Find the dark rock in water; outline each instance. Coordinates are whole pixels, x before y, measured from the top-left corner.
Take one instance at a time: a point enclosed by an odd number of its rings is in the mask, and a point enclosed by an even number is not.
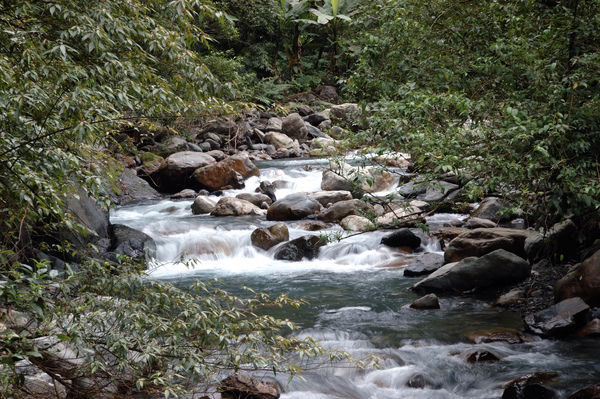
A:
[[[530,233],[522,230],[502,228],[481,228],[469,231],[458,236],[451,241],[446,249],[444,255],[446,262],[457,262],[467,257],[474,256],[481,256],[498,249],[503,249],[519,256],[525,258],[524,244],[526,239]]]
[[[275,202],[268,208],[267,215],[268,220],[284,221],[289,220],[298,220],[306,217],[319,211],[321,207],[318,201],[312,199],[305,194],[296,193],[286,196],[286,197]]]
[[[259,380],[245,373],[235,373],[226,378],[218,385],[217,391],[221,393],[221,399],[278,399],[281,395],[281,390],[275,381],[267,381]]]
[[[289,240],[289,232],[287,226],[283,223],[279,222],[268,228],[259,228],[253,231],[251,235],[251,241],[254,246],[267,250],[272,247],[282,242]]]
[[[415,277],[419,276],[428,275],[434,272],[440,268],[444,265],[444,256],[440,254],[432,253],[427,253],[415,259],[416,261],[408,265],[404,270],[404,276],[409,277]]]
[[[274,258],[278,260],[299,261],[304,258],[313,259],[318,256],[319,248],[326,244],[317,236],[311,235],[307,235],[283,244],[275,252]]]
[[[508,285],[518,282],[530,276],[531,268],[528,262],[512,253],[499,249],[479,258],[471,257],[464,259],[460,262],[446,265],[411,287],[414,291],[421,292],[463,292],[473,290],[481,290],[488,287]]]
[[[575,393],[567,398],[568,399],[600,399],[600,384],[596,384],[596,385],[591,386],[580,390]]]
[[[147,234],[124,225],[114,224],[111,227],[111,245],[109,249],[110,253],[125,255],[134,258],[143,257],[147,259],[153,256],[156,252],[156,245],[153,239]],[[116,260],[117,256],[111,256],[112,260]]]
[[[268,196],[271,199],[272,203],[276,202],[277,200],[275,193],[275,191],[276,187],[271,183],[267,181],[262,181],[259,186],[256,190],[256,192],[261,193]]]
[[[160,210],[159,213],[172,213],[177,211],[180,209],[176,206],[170,206]]]
[[[546,382],[554,380],[560,376],[556,373],[548,372],[535,372],[520,377],[510,382],[505,388],[502,399],[556,399],[560,396],[552,389],[543,385]]]
[[[556,283],[554,295],[555,297],[555,302],[559,302],[568,298],[579,297],[592,307],[600,307],[600,251],[597,251],[595,254],[588,258]]]
[[[589,306],[579,297],[565,300],[548,309],[529,315],[524,318],[524,322],[527,329],[535,334],[545,337],[555,337],[564,335],[570,333],[578,327],[582,326],[588,321],[586,317],[589,311]]]
[[[468,355],[466,359],[468,363],[487,363],[496,362],[501,360],[500,356],[489,351],[485,350],[476,350]]]
[[[600,336],[600,319],[596,318],[589,322],[583,327],[579,330],[577,331],[576,335],[580,336],[581,337],[596,337]]]
[[[431,381],[424,375],[420,373],[417,373],[410,377],[406,384],[407,387],[415,389],[423,389],[427,387],[429,387],[433,385]]]
[[[420,310],[436,309],[440,309],[439,301],[438,297],[434,294],[430,294],[418,299],[410,304],[410,308]]]
[[[195,190],[189,189],[185,189],[171,196],[171,199],[181,199],[196,198],[198,194],[197,194]]]
[[[467,334],[467,338],[477,344],[484,343],[502,342],[510,344],[518,344],[532,341],[531,337],[527,337],[521,332],[515,329],[509,328],[495,328],[487,330],[480,330],[471,332]]]
[[[421,244],[421,239],[408,229],[407,228],[403,228],[392,233],[382,238],[381,244],[392,247],[409,247],[413,249],[418,248]]]

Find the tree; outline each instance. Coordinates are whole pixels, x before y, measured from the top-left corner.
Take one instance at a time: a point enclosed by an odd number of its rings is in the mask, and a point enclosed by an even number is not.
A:
[[[385,100],[376,105],[370,135],[385,148],[411,150],[421,171],[452,171],[463,177],[473,199],[495,190],[517,199],[521,210],[543,224],[551,224],[570,212],[580,217],[595,212],[600,204],[600,186],[598,182],[598,155],[600,148],[600,86],[598,81],[600,1],[558,1],[477,2],[451,1],[420,2],[408,0],[392,8],[387,1],[373,2],[370,13],[360,14],[364,22],[378,15],[377,28],[362,36],[360,57],[347,89],[367,101]]]

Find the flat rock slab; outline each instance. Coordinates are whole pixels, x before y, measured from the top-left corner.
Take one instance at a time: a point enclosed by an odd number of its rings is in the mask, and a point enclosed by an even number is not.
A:
[[[564,335],[569,333],[585,323],[585,317],[590,308],[582,299],[577,297],[565,300],[545,310],[529,315],[524,318],[524,322],[527,329],[533,333],[545,337],[555,337]]]

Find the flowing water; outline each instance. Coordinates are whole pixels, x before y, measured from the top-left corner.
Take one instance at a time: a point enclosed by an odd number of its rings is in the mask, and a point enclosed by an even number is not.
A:
[[[273,295],[285,293],[291,297],[306,299],[310,305],[274,316],[292,319],[301,329],[299,335],[319,339],[324,346],[347,351],[356,357],[366,359],[372,353],[380,358],[380,368],[365,370],[339,365],[304,374],[305,380],[294,379],[282,399],[449,398],[501,398],[503,391],[502,384],[530,372],[557,372],[561,377],[554,387],[564,398],[579,388],[600,382],[600,340],[557,341],[537,339],[525,344],[474,344],[465,337],[469,332],[497,327],[523,328],[519,314],[492,308],[485,302],[471,298],[449,297],[440,299],[441,310],[417,311],[406,306],[419,297],[407,289],[418,280],[403,276],[402,268],[380,267],[394,259],[410,256],[380,245],[384,231],[353,236],[322,248],[318,258],[310,261],[292,262],[273,260],[272,253],[252,247],[249,234],[256,228],[273,225],[263,217],[215,217],[207,215],[191,215],[191,201],[163,200],[120,207],[111,216],[111,222],[125,224],[149,234],[157,243],[157,261],[150,277],[184,285],[197,278],[204,281],[217,277],[225,283],[226,289],[233,293],[243,285]],[[286,180],[290,186],[276,191],[277,198],[282,198],[291,192],[320,191],[321,171],[324,161],[299,159],[262,163],[260,178],[249,179],[244,190],[229,191],[224,194],[234,196],[240,192],[253,192],[261,180]],[[490,350],[501,357],[500,362],[485,364],[468,364],[465,358],[477,349]],[[299,222],[288,222],[291,239],[312,233],[300,229]],[[433,227],[462,215],[436,215],[427,222]],[[423,236],[427,252],[440,252],[440,246]],[[176,261],[183,258],[199,260],[192,269]],[[425,389],[408,387],[410,380],[425,385]],[[286,376],[278,376],[278,380],[285,386]],[[342,230],[338,227],[331,227],[330,234]]]

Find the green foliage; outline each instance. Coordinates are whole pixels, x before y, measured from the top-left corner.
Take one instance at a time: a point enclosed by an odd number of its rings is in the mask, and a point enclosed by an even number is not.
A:
[[[600,186],[598,182],[598,156],[600,149],[600,94],[599,69],[600,53],[595,43],[600,42],[600,1],[591,1],[462,3],[453,1],[420,2],[408,0],[393,8],[385,1],[372,2],[368,12],[360,14],[361,23],[375,28],[362,36],[357,66],[347,85],[348,92],[367,101],[382,100],[375,107],[368,136],[387,149],[412,152],[416,165],[423,171],[441,172],[452,171],[470,180],[467,186],[474,199],[493,190],[520,198],[522,210],[535,215],[550,215],[549,222],[570,212],[580,215],[596,210],[600,202]]]
[[[281,336],[297,329],[292,322],[271,317],[264,312],[267,308],[288,306],[297,307],[303,304],[282,295],[275,298],[249,290],[246,298],[233,296],[220,288],[218,282],[197,282],[186,288],[178,288],[169,284],[147,280],[139,270],[139,265],[126,261],[119,266],[119,274],[110,264],[91,261],[82,266],[78,274],[69,271],[62,276],[40,264],[33,268],[24,267],[5,272],[0,299],[13,305],[11,311],[1,319],[8,326],[2,333],[5,338],[0,343],[0,364],[4,365],[7,375],[13,377],[12,385],[4,380],[4,393],[14,388],[20,372],[14,367],[21,359],[29,361],[58,380],[74,394],[85,397],[103,387],[117,387],[120,393],[129,393],[145,389],[178,395],[185,391],[205,392],[222,377],[222,373],[239,370],[277,372],[298,374],[300,369],[343,358],[344,353],[326,352],[313,341]],[[75,355],[62,361],[56,361],[68,350]],[[86,379],[94,382],[85,386],[80,383]],[[19,313],[24,308],[28,313]]]

